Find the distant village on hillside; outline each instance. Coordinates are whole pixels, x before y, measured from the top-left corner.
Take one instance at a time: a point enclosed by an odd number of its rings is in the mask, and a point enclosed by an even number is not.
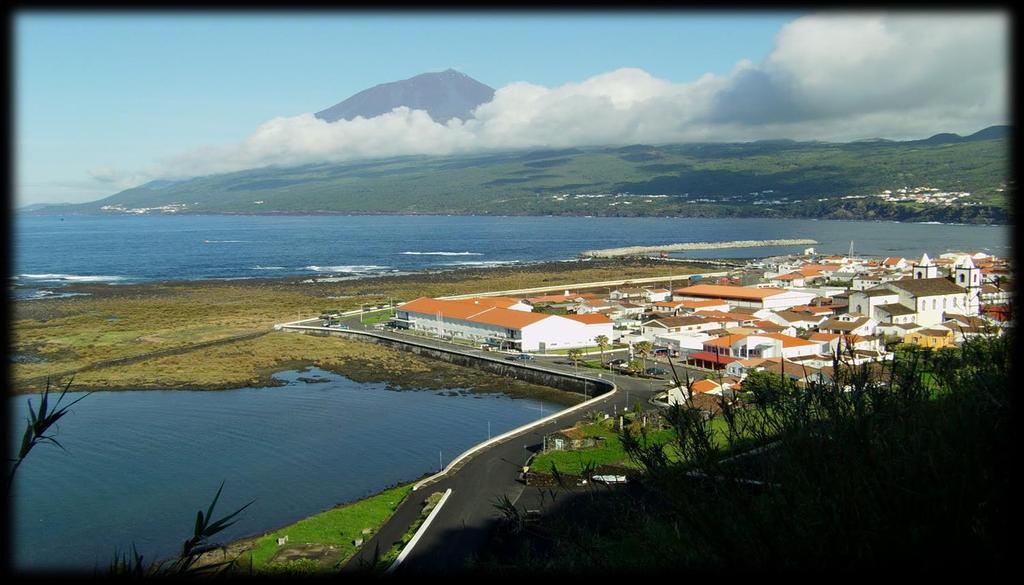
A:
[[[837,362],[854,365],[891,360],[898,345],[911,345],[935,350],[956,346],[972,336],[1001,331],[1010,323],[1012,282],[1009,261],[979,252],[945,253],[933,259],[926,253],[914,260],[899,257],[869,258],[836,255],[820,256],[810,247],[803,254],[757,260],[717,278],[692,277],[680,287],[628,286],[602,291],[567,291],[524,298],[485,296],[455,300],[421,298],[399,305],[387,327],[479,346],[484,349],[540,354],[565,353],[573,348],[591,354],[613,348],[629,348],[630,357],[664,363],[668,359],[705,374],[705,378],[690,388],[695,393],[717,394],[738,392],[750,371],[768,371],[791,378],[800,385],[831,380]],[[668,404],[683,401],[681,388],[667,392]],[[619,368],[632,368],[634,360],[617,360]],[[648,350],[641,356],[634,348]]]

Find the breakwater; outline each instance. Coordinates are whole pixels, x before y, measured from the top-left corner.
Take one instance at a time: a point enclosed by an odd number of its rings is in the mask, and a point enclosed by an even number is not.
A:
[[[811,239],[770,239],[768,240],[747,240],[716,242],[698,242],[671,244],[656,246],[637,246],[592,250],[588,250],[580,253],[580,257],[589,257],[604,258],[665,252],[697,250],[782,246],[818,244],[818,241]]]

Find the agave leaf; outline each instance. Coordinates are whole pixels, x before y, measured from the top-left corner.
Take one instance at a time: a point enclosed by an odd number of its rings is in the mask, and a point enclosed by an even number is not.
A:
[[[206,515],[207,521],[212,517],[212,513],[221,493],[225,483],[223,480],[214,498],[209,507]]]
[[[48,389],[42,394],[39,410],[39,419],[46,419],[49,391],[48,393]]]
[[[256,500],[253,500],[243,506],[231,514],[217,521],[208,527],[204,533],[207,536],[211,536],[225,529],[235,523],[235,521],[227,522],[239,514],[252,504]]]

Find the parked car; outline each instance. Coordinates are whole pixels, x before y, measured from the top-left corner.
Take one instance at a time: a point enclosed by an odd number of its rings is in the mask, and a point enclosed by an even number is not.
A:
[[[623,364],[627,364],[628,362],[627,360],[623,359],[616,359],[609,362],[608,363],[609,366],[620,366]]]
[[[531,355],[526,353],[520,353],[520,354],[508,357],[507,360],[516,361],[525,361],[532,360],[535,358]]]

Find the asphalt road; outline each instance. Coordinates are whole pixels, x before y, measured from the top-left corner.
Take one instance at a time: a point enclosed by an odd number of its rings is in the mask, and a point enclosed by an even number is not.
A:
[[[346,566],[346,570],[357,571],[372,562],[376,551],[382,554],[401,538],[420,514],[423,502],[431,493],[453,489],[452,493],[430,526],[396,572],[440,572],[460,568],[485,542],[492,527],[502,516],[494,504],[504,495],[516,504],[527,489],[518,479],[522,467],[530,456],[541,448],[544,435],[573,425],[591,409],[584,408],[522,433],[474,454],[446,475],[414,491],[380,530],[366,542]],[[577,373],[614,381],[618,390],[601,398],[593,407],[608,411],[621,411],[639,400],[645,402],[666,387],[666,380],[637,379],[609,372],[598,372],[592,369],[576,368]],[[420,344],[504,362],[506,354],[482,351],[427,338],[374,330],[375,334],[398,340],[410,340]],[[573,374],[575,369],[564,356],[543,356],[526,363],[552,370]],[[533,507],[536,494],[528,494],[517,507]],[[346,324],[353,330],[363,329],[356,318],[347,320]]]

